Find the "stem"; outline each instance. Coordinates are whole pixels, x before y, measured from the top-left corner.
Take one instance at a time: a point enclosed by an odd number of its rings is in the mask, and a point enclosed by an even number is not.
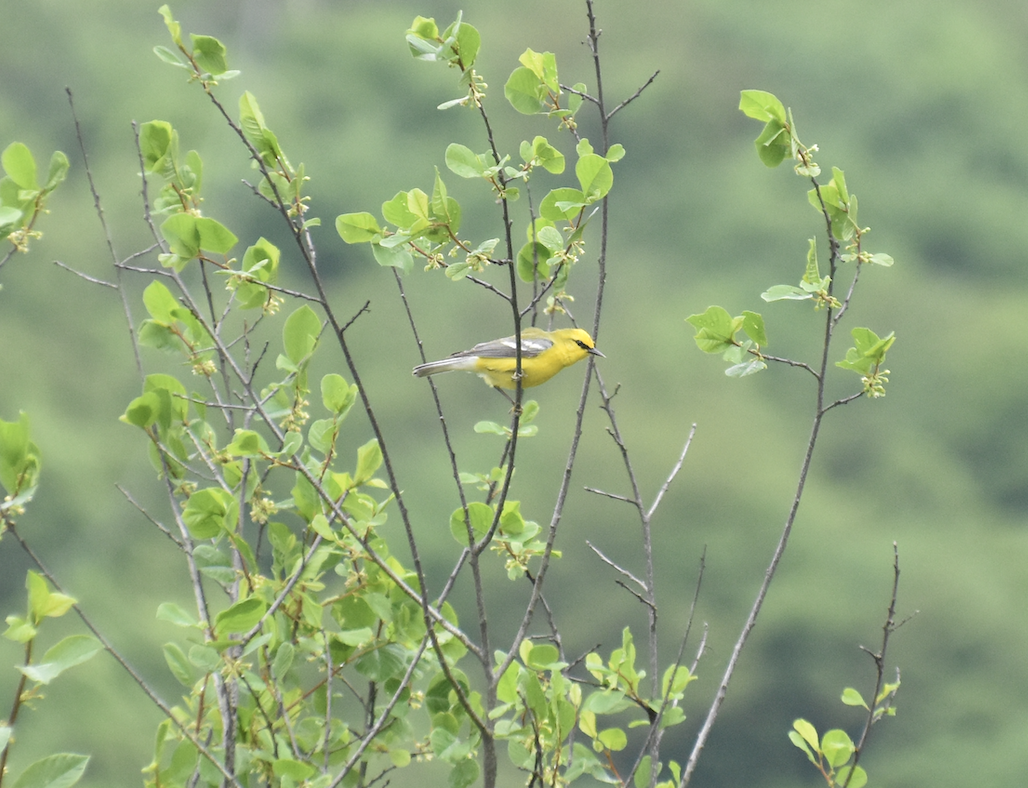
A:
[[[799,473],[796,489],[782,532],[749,613],[733,649],[720,684],[693,747],[679,783],[680,788],[688,785],[711,730],[726,696],[728,685],[734,673],[744,647],[754,626],[789,540],[810,468],[821,425],[825,414],[839,402],[825,407],[825,389],[831,343],[837,322],[832,307],[826,307],[823,345],[819,367],[815,372],[816,384],[816,399],[810,435]],[[811,179],[826,223],[830,252],[830,271],[831,281],[827,292],[830,296],[838,262],[839,245],[832,233],[830,216],[826,208],[816,179]]]

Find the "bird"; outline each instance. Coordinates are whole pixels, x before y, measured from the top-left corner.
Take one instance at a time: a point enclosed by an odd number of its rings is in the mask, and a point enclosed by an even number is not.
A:
[[[585,330],[575,328],[547,331],[532,326],[521,331],[522,388],[534,387],[547,381],[562,370],[591,355],[605,357],[595,346],[593,339]],[[438,373],[459,370],[477,373],[492,388],[516,389],[516,336],[510,336],[478,344],[469,349],[455,353],[448,358],[419,365],[413,369],[413,376],[424,377]]]

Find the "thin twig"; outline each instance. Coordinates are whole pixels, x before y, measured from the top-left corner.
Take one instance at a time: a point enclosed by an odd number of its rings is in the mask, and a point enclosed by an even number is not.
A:
[[[655,716],[651,721],[647,739],[642,746],[630,772],[624,781],[625,785],[632,784],[634,776],[645,756],[659,753],[661,740],[665,730],[660,724],[669,705],[677,705],[678,701],[671,701],[672,689],[681,666],[694,618],[704,574],[706,549],[701,554],[699,568],[685,628],[679,644],[679,648],[667,684],[668,689],[662,700]],[[690,675],[694,675],[696,666],[705,647],[708,628],[704,627],[704,632],[693,664],[689,670]],[[652,774],[650,784],[654,786],[658,774]]]
[[[130,503],[153,525],[180,548],[183,547],[182,541],[169,529],[150,515],[146,509],[134,499],[132,495],[120,484],[114,485]]]
[[[644,590],[646,589],[646,584],[629,571],[625,569],[609,558],[587,539],[585,544],[595,552],[600,559],[618,572],[631,580]]]
[[[638,88],[635,93],[624,100],[610,111],[606,116],[608,120],[612,118],[619,112],[636,99],[640,97],[644,90],[655,81],[660,72],[658,68],[645,82],[645,83]]]
[[[625,496],[607,492],[593,487],[585,486],[583,490],[616,500],[628,503],[637,507],[637,501],[634,500]]]
[[[175,713],[172,708],[161,699],[145,680],[128,662],[85,613],[79,604],[75,603],[72,607],[83,623],[97,639],[103,647],[128,674],[147,696],[178,729],[185,738],[192,742],[229,783],[239,788],[244,788],[236,778],[226,770],[221,761],[190,729]],[[12,524],[8,524],[8,530],[47,580],[59,592],[68,595],[66,591],[27,543],[15,529]]]
[[[873,725],[885,711],[891,702],[891,698],[882,699],[883,706],[879,706],[879,696],[884,688],[885,659],[888,645],[892,634],[911,617],[897,623],[896,614],[900,574],[898,545],[894,540],[893,545],[894,558],[893,563],[893,584],[885,621],[882,627],[882,637],[880,646],[877,652],[861,647],[867,653],[871,656],[875,664],[876,676],[874,688],[871,698],[867,700],[868,712],[864,727],[854,750],[852,766],[846,781],[842,788],[847,788],[856,770],[857,765],[862,755]]]
[[[119,285],[112,283],[90,276],[67,265],[59,260],[53,260],[54,264],[93,284],[99,285],[107,288],[118,289]]]
[[[693,439],[697,429],[697,424],[693,423],[678,460],[658,492],[646,514],[647,519],[652,518],[656,511],[663,497],[666,493],[674,479],[682,468]]]

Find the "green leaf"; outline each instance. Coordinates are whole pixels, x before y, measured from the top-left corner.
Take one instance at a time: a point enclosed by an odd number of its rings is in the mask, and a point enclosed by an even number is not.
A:
[[[538,53],[529,48],[519,57],[519,62],[532,71],[549,92],[556,94],[560,92],[557,71],[556,60],[554,54],[549,52]]]
[[[191,38],[193,49],[193,56],[201,70],[215,77],[219,76],[228,71],[225,46],[216,38],[204,35],[192,34]]]
[[[18,226],[24,214],[22,211],[16,208],[5,206],[0,206],[0,231],[6,234]]]
[[[686,717],[685,713],[682,708],[675,706],[669,706],[665,711],[660,723],[661,729],[672,727],[685,721]]]
[[[159,45],[153,48],[154,53],[164,62],[177,67],[188,69],[188,64],[175,52],[164,46]]]
[[[480,34],[477,29],[466,23],[460,22],[456,37],[456,50],[460,61],[459,65],[466,71],[472,67],[480,50],[481,40]]]
[[[488,532],[494,516],[494,510],[489,505],[479,502],[472,502],[468,504],[468,517],[476,542],[484,537]],[[450,532],[454,539],[463,546],[468,546],[468,532],[463,508],[458,508],[451,514],[450,523]]]
[[[810,746],[802,736],[797,731],[793,730],[788,732],[788,737],[795,746],[806,754],[810,762],[818,766],[818,759],[815,755]]]
[[[372,251],[376,261],[381,266],[395,267],[405,274],[410,273],[413,267],[413,258],[409,251],[404,247],[388,247],[380,243],[372,243]]]
[[[172,125],[166,120],[152,120],[139,127],[139,146],[147,172],[154,173],[165,178],[172,178],[175,174],[176,160],[178,153],[179,137]]]
[[[434,19],[416,16],[410,28],[407,32],[406,37],[413,56],[420,59],[433,59],[438,50],[438,44],[436,40],[440,37],[438,28]]]
[[[526,527],[526,523],[520,511],[520,502],[508,500],[504,505],[500,520],[500,533],[505,537],[512,538],[517,538],[524,534]]]
[[[175,262],[175,266],[179,271],[186,261],[198,256],[202,249],[215,254],[226,254],[238,241],[237,237],[223,225],[215,220],[207,217],[200,217],[184,213],[177,213],[167,218],[161,225],[160,230],[174,256],[180,258],[180,262]]]
[[[867,709],[868,707],[861,694],[856,690],[852,688],[846,688],[842,694],[841,699],[844,704],[852,706],[859,706]]]
[[[241,309],[263,308],[268,303],[268,290],[262,283],[273,283],[277,281],[281,252],[274,244],[262,237],[245,251],[239,268],[246,278],[225,270],[224,274],[232,276],[229,280],[229,287],[235,290]]]
[[[283,344],[287,358],[297,367],[309,359],[317,343],[322,328],[321,321],[313,310],[309,306],[305,305],[300,307],[287,318],[283,330]]]
[[[317,769],[312,765],[292,759],[281,758],[273,761],[272,766],[273,773],[276,777],[285,778],[301,783],[317,773]],[[283,781],[282,785],[287,784]]]
[[[768,344],[763,317],[758,313],[747,311],[743,311],[742,317],[743,317],[742,327],[747,336],[760,346],[765,346]]]
[[[393,198],[382,205],[382,213],[386,221],[411,234],[416,234],[427,226],[427,218],[421,218],[409,208],[409,193],[400,191]]]
[[[501,436],[506,436],[508,431],[507,427],[491,421],[480,421],[475,424],[473,428],[474,432],[481,434],[493,434]]]
[[[816,239],[812,238],[809,241],[809,246],[807,260],[807,264],[802,281],[809,284],[820,285],[822,280],[819,271],[817,252]]]
[[[118,418],[124,423],[144,429],[153,425],[159,417],[162,409],[160,396],[156,393],[150,392],[136,398],[131,401],[123,414]]]
[[[624,692],[617,690],[593,691],[585,700],[581,709],[600,715],[604,715],[616,713],[630,707],[632,703],[626,699]]]
[[[576,164],[576,174],[587,202],[594,202],[606,196],[613,184],[613,172],[609,162],[605,158],[595,154],[588,154],[581,157]]]
[[[13,497],[33,491],[37,485],[41,464],[39,449],[29,438],[29,415],[22,411],[17,422],[8,422],[0,419],[0,482],[9,495]]]
[[[198,622],[195,616],[189,613],[182,607],[174,603],[164,602],[159,605],[157,611],[156,616],[157,620],[167,621],[181,627],[192,628],[198,626]]]
[[[559,651],[556,647],[550,644],[533,644],[533,645],[524,661],[526,666],[534,670],[558,670],[567,663],[561,662]]]
[[[349,244],[370,242],[377,236],[381,235],[382,231],[373,215],[367,212],[358,212],[339,215],[336,220],[336,230],[343,241]]]
[[[759,372],[767,368],[766,363],[758,358],[752,357],[748,359],[732,365],[724,370],[727,376],[736,378],[743,377]]]
[[[357,465],[354,477],[354,484],[359,486],[367,483],[383,463],[383,455],[377,439],[372,439],[358,449],[357,456]]]
[[[163,651],[166,663],[173,676],[185,687],[191,687],[195,679],[192,667],[185,653],[177,643],[170,642],[163,645]]]
[[[321,385],[322,402],[326,410],[334,414],[340,419],[346,415],[356,400],[358,392],[356,384],[350,385],[341,375],[334,373],[329,373],[322,378]]]
[[[605,749],[616,752],[624,749],[627,745],[627,737],[624,731],[619,728],[609,728],[599,732],[598,739],[603,745]]]
[[[13,142],[0,155],[0,161],[7,175],[22,190],[34,191],[38,189],[36,163],[28,147],[20,142]]]
[[[84,662],[93,657],[102,647],[98,640],[91,636],[85,635],[73,635],[63,639],[48,650],[39,663],[18,668],[26,677],[41,684],[48,684],[67,669]]]
[[[234,604],[220,613],[215,618],[215,630],[220,638],[230,634],[238,634],[248,632],[260,621],[267,609],[267,603],[256,597],[250,597]]]
[[[835,784],[839,786],[846,786],[846,788],[863,788],[866,784],[868,779],[866,772],[863,767],[859,766],[854,767],[848,766],[844,766],[838,769],[835,780]],[[852,770],[852,777],[849,775]]]
[[[193,537],[197,539],[213,538],[223,530],[228,530],[234,527],[238,511],[238,502],[229,492],[221,488],[205,488],[192,493],[187,501],[182,513],[183,519]]]
[[[861,374],[866,375],[884,363],[887,352],[895,341],[895,335],[893,331],[884,337],[880,338],[868,328],[859,327],[853,329],[851,333],[855,343],[854,347],[848,349],[844,360],[835,363],[838,367],[852,370]]]
[[[767,302],[772,302],[782,300],[809,300],[813,298],[813,294],[799,287],[788,285],[776,285],[768,288],[768,290],[761,294],[761,298]]]
[[[816,752],[820,752],[819,739],[815,727],[806,720],[799,718],[794,721],[793,725],[793,729],[810,748]]]
[[[206,674],[217,671],[223,667],[220,655],[216,649],[210,646],[197,644],[190,647],[188,654],[190,663]]]
[[[47,179],[44,189],[49,192],[55,190],[57,186],[65,180],[70,166],[67,155],[60,151],[56,151],[52,154],[49,166]]]
[[[89,756],[65,753],[48,756],[35,762],[25,769],[13,783],[12,788],[69,788],[80,780],[90,759]]]
[[[735,321],[724,308],[715,305],[710,307],[703,313],[690,316],[685,320],[698,329],[694,339],[698,347],[705,353],[721,353],[734,345]]]
[[[540,204],[539,211],[540,217],[552,222],[573,221],[575,218],[588,203],[585,194],[580,190],[567,187],[562,187],[550,191],[543,199]]]
[[[13,642],[25,644],[32,640],[37,636],[38,632],[37,628],[24,618],[10,614],[6,619],[8,627],[3,633],[3,637]]]
[[[314,420],[310,425],[308,432],[308,438],[311,448],[326,455],[330,453],[338,436],[338,426],[335,420],[331,419]]]
[[[436,170],[432,199],[430,204],[432,217],[435,221],[445,226],[431,230],[426,236],[439,242],[445,242],[451,234],[456,235],[460,227],[461,211],[459,203],[448,195],[445,185],[437,167]]]
[[[255,97],[247,90],[241,97],[239,102],[240,114],[240,124],[246,136],[257,150],[265,164],[272,168],[278,168],[285,157],[279,145],[276,135],[267,127]]]
[[[165,285],[158,280],[154,280],[145,289],[143,295],[143,303],[151,317],[155,320],[165,325],[170,325],[174,323],[178,314],[183,308]]]
[[[355,666],[359,673],[370,680],[383,682],[402,675],[406,668],[406,663],[396,651],[396,647],[386,646],[382,648],[372,649],[358,660]]]
[[[217,254],[226,254],[238,243],[238,238],[221,223],[211,218],[205,217],[199,217],[196,222],[196,226],[199,237],[199,248]]]
[[[854,745],[848,734],[840,729],[833,729],[826,732],[821,741],[821,750],[825,757],[833,768],[837,768],[848,762],[854,753]]]
[[[759,121],[764,122],[775,120],[784,125],[787,121],[786,111],[781,101],[771,93],[758,90],[741,90],[739,109],[747,116]]]
[[[504,87],[504,94],[510,104],[517,112],[527,115],[533,115],[546,111],[546,105],[545,100],[548,94],[546,86],[530,68],[523,66],[515,68]]]
[[[271,452],[263,437],[257,431],[236,429],[233,439],[229,445],[225,447],[225,451],[232,456],[268,456]]]
[[[555,174],[561,174],[565,168],[565,158],[563,154],[549,143],[544,137],[536,136],[532,142],[530,150],[530,158],[525,158],[525,162],[532,161],[541,166],[549,172]]]
[[[168,5],[164,4],[158,9],[158,13],[163,17],[165,24],[168,29],[174,43],[178,46],[182,46],[181,33],[181,28],[178,22],[174,20]]]
[[[760,159],[769,168],[777,167],[785,158],[791,154],[791,139],[786,126],[777,120],[773,119],[768,121],[761,133],[754,142]]]
[[[33,621],[37,623],[48,617],[55,618],[63,616],[76,602],[74,598],[58,592],[51,592],[46,580],[42,575],[30,570],[26,575],[26,588],[28,592],[28,610]]]
[[[483,177],[484,173],[487,168],[483,158],[466,146],[455,143],[451,143],[447,148],[445,154],[445,163],[448,169],[460,177],[470,179]]]
[[[517,257],[517,272],[522,281],[532,282],[537,279],[544,280],[550,277],[550,267],[547,262],[552,256],[550,251],[543,243],[530,243],[524,245],[519,251]]]
[[[275,677],[281,680],[289,671],[292,665],[295,655],[296,648],[286,640],[277,648],[272,666],[272,670]]]

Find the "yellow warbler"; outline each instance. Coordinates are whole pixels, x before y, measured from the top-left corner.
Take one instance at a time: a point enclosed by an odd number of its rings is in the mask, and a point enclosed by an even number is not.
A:
[[[549,332],[536,328],[525,328],[521,333],[522,387],[532,387],[542,384],[559,372],[590,355],[603,357],[588,333],[580,329],[561,329]],[[470,349],[456,353],[445,359],[420,365],[413,369],[413,375],[420,377],[456,370],[475,372],[493,387],[515,389],[516,349],[515,337],[511,336],[479,344]]]

